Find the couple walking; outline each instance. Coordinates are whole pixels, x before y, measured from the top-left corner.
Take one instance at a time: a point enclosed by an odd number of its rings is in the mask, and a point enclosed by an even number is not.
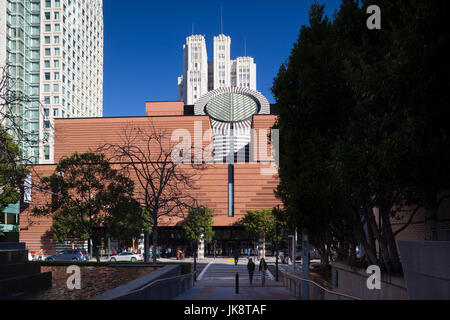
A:
[[[264,287],[265,283],[265,279],[267,268],[268,268],[267,263],[266,263],[264,258],[261,258],[259,266],[259,270],[261,277],[262,286]],[[252,286],[254,272],[255,270],[255,264],[251,258],[250,257],[248,264],[247,263],[247,267],[249,274],[250,283]]]

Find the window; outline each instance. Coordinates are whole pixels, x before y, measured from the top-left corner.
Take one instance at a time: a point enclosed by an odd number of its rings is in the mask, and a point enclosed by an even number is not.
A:
[[[51,54],[50,48],[45,48],[45,56],[50,56]]]
[[[50,109],[46,108],[44,108],[44,114],[47,118],[48,117],[50,113]]]
[[[60,6],[60,0],[55,0],[54,2],[54,6],[57,8],[61,7]]]
[[[47,145],[45,145],[44,148],[44,154],[45,160],[50,160],[50,147]]]
[[[60,24],[55,24],[54,26],[54,30],[55,32],[59,32],[60,30]]]
[[[54,68],[59,68],[59,60],[54,60]]]
[[[45,18],[46,20],[50,20],[51,16],[51,13],[49,12],[45,12]]]
[[[55,20],[59,19],[59,12],[55,12],[54,15],[54,19],[57,19]]]
[[[54,117],[58,117],[59,113],[59,109],[58,108],[54,108],[53,111],[53,115]]]
[[[50,60],[44,60],[44,67],[46,68],[50,68]]]
[[[46,93],[49,93],[50,91],[50,85],[48,84],[44,84],[44,90],[42,90]]]
[[[51,73],[49,72],[45,72],[44,77],[45,80],[51,80]]]
[[[60,54],[60,49],[59,48],[55,48],[54,51],[55,56],[59,56]]]
[[[55,72],[54,75],[54,80],[59,80],[60,79],[60,75],[59,72]]]
[[[51,8],[51,0],[45,0],[45,8]]]
[[[54,36],[54,44],[59,44],[59,36]]]
[[[55,96],[54,99],[54,104],[59,104],[59,96]]]
[[[58,84],[54,84],[53,87],[53,92],[59,92],[59,85]]]
[[[45,24],[45,32],[51,32],[51,24]]]
[[[44,104],[50,104],[50,96],[45,96],[44,99]]]
[[[46,129],[50,129],[50,121],[49,120],[45,120],[44,123],[44,128]]]

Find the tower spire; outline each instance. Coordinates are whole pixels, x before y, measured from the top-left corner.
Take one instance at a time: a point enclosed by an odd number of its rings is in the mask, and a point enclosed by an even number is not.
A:
[[[247,56],[246,51],[246,37],[244,37],[244,56]]]
[[[221,34],[223,34],[223,8],[221,5]]]

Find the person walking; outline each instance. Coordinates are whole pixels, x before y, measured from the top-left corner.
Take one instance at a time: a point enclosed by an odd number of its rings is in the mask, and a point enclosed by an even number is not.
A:
[[[259,266],[259,270],[261,274],[261,279],[262,285],[264,288],[265,283],[265,279],[267,268],[268,268],[264,258],[261,258]]]
[[[234,258],[235,264],[237,266],[239,258],[239,252],[237,248],[234,252],[233,256],[234,254]]]
[[[43,260],[43,251],[41,248],[38,253],[38,260],[41,261]]]
[[[251,250],[249,247],[247,250],[247,254],[249,261],[250,259],[251,254]]]
[[[255,268],[255,264],[252,259],[253,258],[249,258],[249,260],[247,266],[248,271],[249,275],[250,285],[252,285],[253,277]]]
[[[176,256],[177,260],[180,260],[181,258],[181,251],[179,247],[176,252]]]
[[[255,257],[259,262],[259,250],[258,245],[255,250]]]

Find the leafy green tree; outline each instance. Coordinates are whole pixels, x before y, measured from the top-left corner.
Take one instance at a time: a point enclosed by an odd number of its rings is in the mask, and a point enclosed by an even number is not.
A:
[[[450,70],[450,64],[447,58],[450,54],[450,35],[447,31],[449,3],[441,0],[431,2],[422,0],[414,0],[405,3],[401,2],[396,8],[398,21],[392,26],[392,42],[390,49],[383,62],[387,66],[385,70],[386,88],[392,107],[402,112],[402,135],[405,141],[404,145],[405,153],[403,159],[402,173],[407,183],[414,191],[413,195],[419,198],[418,204],[424,207],[427,212],[427,240],[443,240],[438,238],[437,225],[437,213],[444,200],[449,197],[450,183],[450,172],[447,167],[450,160],[450,127],[447,122],[450,117],[450,109],[448,105],[450,94],[448,87]]]
[[[144,208],[132,197],[126,192],[121,184],[111,185],[110,184],[108,192],[102,194],[104,198],[101,200],[105,203],[109,204],[108,215],[105,221],[106,225],[106,231],[111,238],[127,241],[138,238],[144,232],[149,232],[152,227],[152,219],[150,213]]]
[[[337,238],[343,243],[353,242],[352,234],[343,222],[346,212],[345,195],[334,172],[335,162],[331,153],[336,138],[346,126],[349,107],[353,105],[351,93],[342,78],[341,69],[335,50],[332,25],[324,15],[324,5],[313,4],[310,11],[310,26],[302,26],[298,41],[294,46],[287,63],[282,65],[272,89],[277,100],[278,119],[275,127],[280,130],[280,182],[275,194],[284,202],[287,224],[308,233],[313,244],[326,256],[333,242],[337,248]]]
[[[324,15],[324,6],[316,3],[311,6],[309,26],[302,26],[298,40],[291,52],[288,62],[282,65],[272,88],[277,101],[279,115],[276,127],[280,129],[280,183],[275,193],[284,203],[287,221],[308,233],[317,246],[338,248],[341,258],[353,260],[357,243],[365,248],[366,263],[379,265],[388,272],[399,273],[401,269],[395,238],[412,220],[396,231],[392,230],[391,219],[397,217],[397,208],[406,205],[416,205],[415,213],[421,205],[427,209],[430,219],[429,230],[436,230],[435,222],[438,208],[448,195],[450,176],[447,166],[450,159],[449,128],[444,119],[449,119],[448,61],[450,37],[442,32],[446,24],[446,3],[442,1],[431,2],[416,0],[400,3],[382,0],[376,2],[382,9],[383,22],[381,30],[368,30],[365,26],[367,17],[366,8],[373,2],[344,0],[331,23]]]
[[[261,210],[248,210],[246,215],[242,219],[242,223],[248,236],[254,239],[261,239],[263,243],[262,246],[263,247],[262,256],[265,257],[265,246],[266,240],[273,240],[275,237],[275,231],[276,221],[275,216],[272,209],[263,209]]]
[[[20,188],[26,175],[27,175],[28,171],[25,167],[19,164],[20,151],[18,145],[14,142],[12,137],[5,131],[0,123],[0,211],[7,207],[10,204],[17,203],[21,198]]]
[[[202,206],[198,206],[200,207],[190,209],[187,217],[183,226],[183,229],[188,240],[193,241],[198,241],[202,240],[207,243],[211,242],[214,235],[214,231],[212,230],[213,220],[213,210]]]
[[[38,206],[33,209],[35,215],[48,215],[53,214],[53,227],[54,237],[60,241],[70,237],[74,237],[82,239],[92,239],[94,254],[99,262],[98,246],[105,235],[107,226],[120,239],[140,233],[145,226],[144,221],[145,215],[137,201],[133,199],[134,185],[132,180],[119,174],[105,159],[104,155],[87,152],[82,154],[74,153],[69,157],[60,160],[52,175],[41,179],[45,188],[53,192],[52,202],[42,206]]]

